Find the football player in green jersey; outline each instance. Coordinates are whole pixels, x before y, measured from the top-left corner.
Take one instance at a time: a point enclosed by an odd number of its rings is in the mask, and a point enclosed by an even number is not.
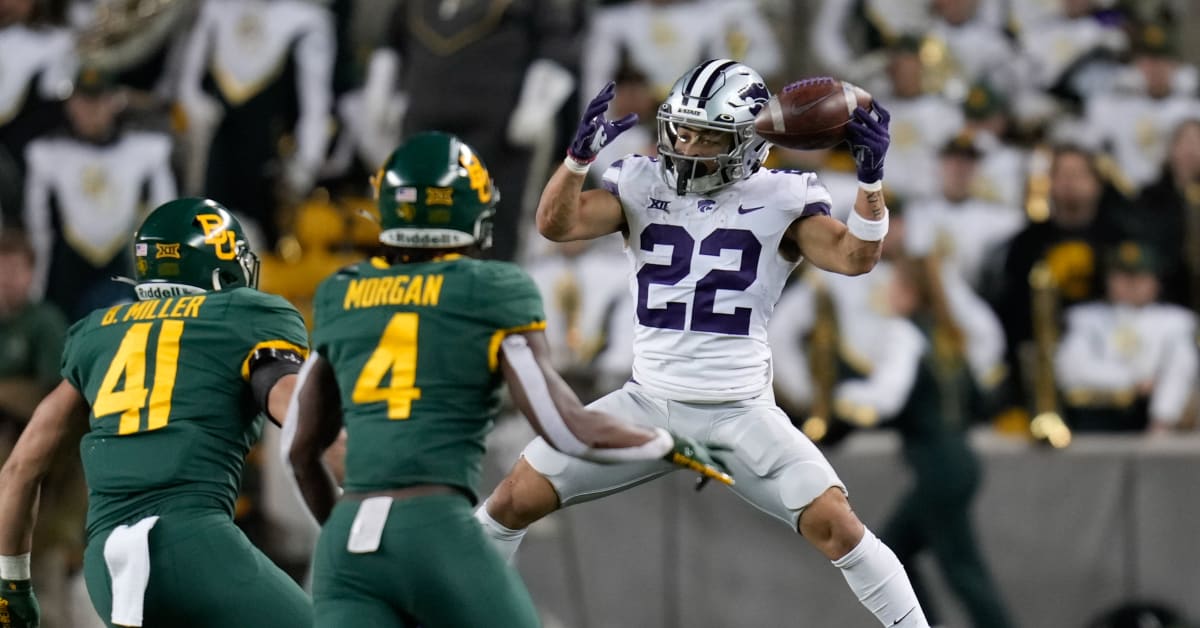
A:
[[[514,264],[476,259],[473,255],[490,244],[490,220],[498,194],[484,165],[470,147],[449,134],[430,132],[412,136],[391,155],[375,179],[386,253],[335,273],[319,286],[314,304],[313,354],[302,369],[284,439],[303,496],[323,528],[314,558],[313,589],[317,626],[421,626],[425,628],[526,627],[540,624],[520,577],[491,546],[473,514],[486,435],[492,426],[502,381],[535,429],[562,452],[601,462],[665,459],[726,483],[732,482],[705,446],[666,431],[638,427],[585,408],[550,366],[541,298],[532,280]],[[344,428],[347,435],[344,489],[340,499],[320,456]]]
[[[282,298],[256,291],[258,259],[249,249],[240,224],[224,207],[206,199],[187,198],[170,201],[151,212],[134,236],[137,301],[93,312],[70,329],[62,360],[63,381],[41,402],[0,475],[0,625],[15,628],[38,626],[39,610],[29,583],[29,554],[40,481],[54,452],[75,420],[89,423],[80,448],[90,494],[84,567],[90,597],[101,618],[112,626],[292,628],[312,625],[312,603],[299,587],[248,541],[232,521],[245,455],[261,433],[264,414],[277,424],[285,415],[299,367],[307,353],[307,334],[300,314]]]

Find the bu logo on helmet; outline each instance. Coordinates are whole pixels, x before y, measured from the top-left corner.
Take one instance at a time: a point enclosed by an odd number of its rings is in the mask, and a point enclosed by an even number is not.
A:
[[[480,202],[485,204],[491,201],[492,190],[490,185],[491,179],[489,173],[476,156],[464,147],[460,154],[459,162],[467,171],[470,188],[476,191]]]
[[[196,218],[200,223],[205,235],[204,243],[213,245],[218,259],[225,260],[232,260],[236,258],[236,237],[233,231],[229,230],[227,225],[222,217],[216,214],[197,214]]]

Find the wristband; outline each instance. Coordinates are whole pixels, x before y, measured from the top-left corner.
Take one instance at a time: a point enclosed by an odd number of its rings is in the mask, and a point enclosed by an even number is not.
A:
[[[584,162],[579,160],[568,154],[563,161],[563,165],[570,171],[574,173],[583,175],[587,174],[590,166],[590,162]]]
[[[871,242],[875,242],[882,241],[888,232],[889,220],[889,214],[885,207],[885,214],[883,218],[878,220],[868,220],[864,218],[856,211],[852,210],[847,221],[847,226],[851,235],[862,241]]]
[[[0,556],[0,579],[7,580],[30,580],[30,553],[26,553],[14,556]]]
[[[877,192],[882,190],[882,178],[877,180],[869,183],[861,181],[857,182],[860,188],[867,192]]]

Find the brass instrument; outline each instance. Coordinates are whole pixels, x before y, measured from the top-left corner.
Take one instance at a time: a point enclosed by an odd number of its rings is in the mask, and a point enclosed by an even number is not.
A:
[[[1053,361],[1059,334],[1058,326],[1059,294],[1052,273],[1045,262],[1038,262],[1031,271],[1028,279],[1031,291],[1033,333],[1034,339],[1031,355],[1024,348],[1020,357],[1025,364],[1032,367],[1023,369],[1033,392],[1034,411],[1035,415],[1030,424],[1031,435],[1037,440],[1046,442],[1056,448],[1066,447],[1071,442],[1071,432],[1061,416]]]
[[[944,39],[935,36],[927,35],[922,39],[918,53],[923,68],[922,77],[922,88],[925,93],[941,95],[956,101],[964,98],[968,90],[968,84],[960,63],[955,57]]]
[[[934,325],[932,337],[935,375],[940,381],[944,418],[961,417],[961,409],[966,405],[960,394],[960,388],[953,383],[962,369],[966,368],[965,358],[966,338],[950,307],[942,278],[942,259],[940,255],[932,254],[920,259],[915,269],[921,290],[933,317]]]
[[[1193,182],[1186,187],[1185,194],[1185,208],[1184,259],[1189,278],[1190,306],[1194,312],[1200,313],[1200,182]]]
[[[814,442],[819,442],[827,436],[833,415],[834,390],[838,377],[838,328],[835,303],[828,289],[823,283],[818,282],[815,287],[815,321],[808,337],[806,354],[812,379],[812,400],[808,416],[801,425],[801,430]]]
[[[1185,208],[1184,264],[1188,276],[1189,304],[1194,312],[1200,314],[1200,182],[1192,182],[1185,188]],[[1193,391],[1192,397],[1185,413],[1181,428],[1193,428],[1200,424],[1200,391]],[[1195,340],[1200,350],[1200,333]]]
[[[87,64],[109,71],[119,71],[141,63],[161,49],[164,42],[170,37],[180,32],[179,26],[193,13],[196,5],[195,0],[101,0],[96,6],[94,19],[78,35],[78,49],[81,60]]]
[[[1052,151],[1047,145],[1040,145],[1033,150],[1030,157],[1025,195],[1025,211],[1030,222],[1037,223],[1045,222],[1049,217],[1050,209],[1049,205],[1050,179],[1049,172],[1052,159]]]

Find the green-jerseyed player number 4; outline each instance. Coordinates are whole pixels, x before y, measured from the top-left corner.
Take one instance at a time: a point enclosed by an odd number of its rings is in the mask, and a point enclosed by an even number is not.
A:
[[[176,320],[165,320],[157,322],[136,323],[127,330],[105,374],[93,405],[93,412],[97,419],[121,412],[117,435],[128,435],[140,431],[142,411],[149,406],[145,432],[166,427],[170,411],[179,355],[179,345],[185,322]],[[150,390],[146,390],[146,375],[147,353],[151,328],[161,323],[153,356],[155,366],[153,384]]]
[[[352,395],[352,401],[359,404],[387,401],[388,419],[398,420],[410,418],[412,401],[421,398],[421,389],[414,386],[416,375],[419,314],[415,313],[397,313],[391,318],[374,350],[357,378]],[[384,378],[390,372],[388,385],[383,385]]]

